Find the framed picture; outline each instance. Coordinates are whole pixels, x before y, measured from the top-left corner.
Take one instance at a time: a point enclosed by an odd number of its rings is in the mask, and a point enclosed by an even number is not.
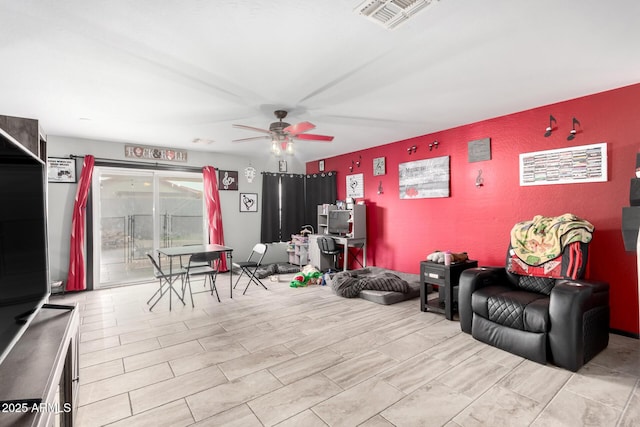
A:
[[[482,161],[491,160],[491,151],[490,138],[479,139],[481,140],[468,141],[468,163]]]
[[[374,158],[373,163],[373,175],[376,176],[385,175],[386,171],[386,162],[385,157],[380,157],[378,158]]]
[[[219,190],[231,190],[238,191],[238,171],[231,171],[219,170]]]
[[[441,157],[403,163],[399,163],[399,187],[400,199],[437,198],[450,196],[450,161],[449,156]]]
[[[361,174],[346,175],[346,193],[348,198],[360,198],[364,197],[364,182],[363,175],[365,174],[359,173]]]
[[[258,208],[258,193],[240,193],[240,212],[257,212]]]
[[[76,166],[75,159],[59,158],[50,158],[47,159],[47,168],[48,182],[57,183],[77,183],[76,174]]]
[[[325,162],[324,160],[320,160],[318,163],[318,169],[320,172],[324,172],[325,168]]]
[[[287,172],[287,164],[286,160],[280,160],[279,163],[279,172]]]
[[[581,183],[586,182],[604,182],[608,181],[607,158],[607,143],[602,143],[586,145],[519,154],[520,168],[520,186],[526,186]]]

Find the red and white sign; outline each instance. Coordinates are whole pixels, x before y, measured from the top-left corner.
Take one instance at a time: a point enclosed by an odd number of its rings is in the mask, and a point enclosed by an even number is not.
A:
[[[148,160],[165,161],[187,162],[187,150],[179,150],[171,148],[157,147],[134,145],[125,145],[125,157],[130,158],[134,158]]]

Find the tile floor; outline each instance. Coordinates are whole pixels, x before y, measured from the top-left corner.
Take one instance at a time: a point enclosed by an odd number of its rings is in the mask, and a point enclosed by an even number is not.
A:
[[[55,298],[56,302],[78,301],[81,315],[79,427],[94,426],[322,426],[640,426],[640,341],[612,334],[609,347],[577,373],[540,365],[483,344],[460,332],[458,321],[446,321],[442,315],[420,312],[417,299],[386,307],[359,299],[339,299],[327,287],[289,288],[286,275],[278,282],[266,281],[269,291],[251,285],[245,297],[238,291],[230,300],[227,276],[218,277],[221,304],[208,294],[195,295],[195,308],[178,303],[170,313],[167,300],[162,302],[150,313],[145,300],[155,291],[156,283],[71,294]]]

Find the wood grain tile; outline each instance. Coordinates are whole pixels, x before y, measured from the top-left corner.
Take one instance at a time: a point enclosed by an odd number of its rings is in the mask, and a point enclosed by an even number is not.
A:
[[[174,377],[168,363],[156,365],[143,369],[128,373],[126,373],[90,383],[85,385],[80,385],[79,398],[79,405],[83,406],[93,402],[117,395],[168,379]]]
[[[280,282],[267,282],[268,290],[252,286],[244,297],[240,292],[228,299],[228,275],[219,279],[222,302],[203,294],[197,298],[196,308],[179,304],[169,311],[168,305],[149,311],[146,301],[158,285],[154,283],[69,294],[52,298],[52,302],[79,302],[82,315],[80,351],[80,403],[76,425],[81,427],[98,425],[209,426],[352,426],[373,427],[442,425],[448,427],[464,427],[482,425],[582,426],[587,425],[630,427],[640,423],[640,340],[610,334],[610,345],[577,373],[533,362],[484,344],[461,332],[459,322],[447,320],[440,314],[420,312],[417,299],[384,307],[358,298],[339,298],[327,287],[290,288],[285,275]]]
[[[108,425],[111,427],[128,427],[132,426],[141,427],[178,427],[189,426],[193,424],[194,420],[188,407],[183,398],[169,403],[159,408],[138,414]]]
[[[381,411],[402,399],[405,395],[396,389],[377,378],[373,378],[335,395],[331,398],[311,408],[324,422],[333,427],[344,427],[357,425],[365,421],[374,416]]]
[[[268,393],[281,387],[282,385],[276,378],[265,370],[263,370],[245,376],[224,384],[219,385],[193,395],[186,398],[188,404],[191,409],[195,419],[199,421],[247,402]]]
[[[249,406],[264,425],[271,426],[297,414],[329,398],[342,391],[340,387],[322,375],[316,374],[299,380],[248,402]]]
[[[197,393],[228,382],[226,378],[217,366],[212,366],[207,368],[174,377],[139,388],[130,392],[130,397],[132,412],[136,414]]]

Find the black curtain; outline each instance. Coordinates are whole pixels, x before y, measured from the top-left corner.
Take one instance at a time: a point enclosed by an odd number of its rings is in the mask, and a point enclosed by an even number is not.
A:
[[[281,195],[282,205],[281,209],[282,214],[281,231],[281,241],[287,241],[291,240],[291,235],[300,233],[302,225],[306,224],[305,219],[305,209],[304,198],[305,179],[304,175],[291,175],[281,175]]]
[[[262,184],[262,204],[261,227],[261,242],[266,243],[279,242],[280,238],[279,191],[280,178],[279,174],[264,173]]]
[[[316,232],[318,231],[317,224],[317,206],[326,203],[335,203],[337,198],[337,185],[336,172],[328,172],[326,173],[307,175],[305,181],[306,185],[305,202],[305,224],[311,224]]]
[[[317,233],[317,206],[326,203],[335,203],[337,195],[335,171],[321,174],[307,175],[263,173],[262,194],[261,243],[270,243],[290,240],[292,234],[298,234],[303,225],[310,224]]]

